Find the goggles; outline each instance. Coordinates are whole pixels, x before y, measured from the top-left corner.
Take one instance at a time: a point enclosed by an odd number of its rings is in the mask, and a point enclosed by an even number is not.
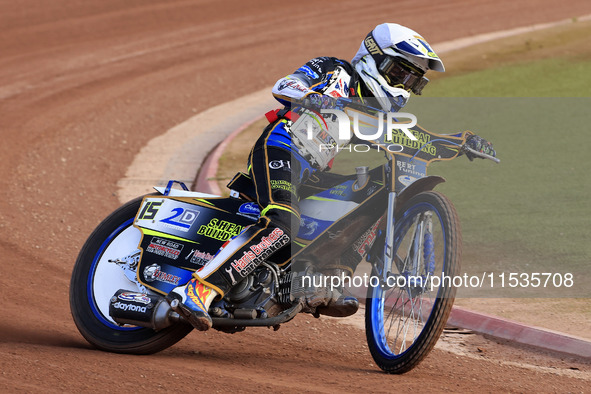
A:
[[[421,94],[423,89],[429,81],[428,79],[423,76],[423,73],[419,72],[397,60],[395,60],[391,57],[386,57],[379,66],[379,70],[387,81],[392,87],[396,87],[396,85],[402,85],[405,90],[410,91],[417,95]]]

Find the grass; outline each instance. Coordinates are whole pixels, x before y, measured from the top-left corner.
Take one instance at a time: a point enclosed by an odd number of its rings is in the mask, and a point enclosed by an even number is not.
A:
[[[591,76],[589,69],[591,58],[591,22],[575,22],[558,27],[488,42],[446,54],[442,57],[448,70],[444,73],[435,73],[428,75],[432,81],[425,90],[425,96],[430,97],[589,97]]]
[[[456,75],[446,79],[435,80],[429,87],[428,97],[571,97],[589,97],[591,90],[591,61],[574,61],[573,59],[557,58],[538,60],[512,65],[504,65],[496,68]]]

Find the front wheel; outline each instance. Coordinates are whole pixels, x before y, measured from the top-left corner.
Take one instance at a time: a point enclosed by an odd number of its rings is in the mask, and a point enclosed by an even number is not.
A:
[[[433,348],[445,326],[454,301],[456,289],[450,281],[443,278],[453,278],[460,271],[461,243],[461,232],[457,214],[451,202],[442,193],[428,191],[416,195],[406,202],[395,219],[393,258],[391,272],[384,274],[383,263],[373,262],[375,275],[383,279],[381,286],[368,287],[365,321],[367,341],[372,356],[379,367],[386,372],[399,374],[407,372],[419,364]],[[382,254],[384,243],[382,237],[382,244],[376,249]]]
[[[135,280],[134,259],[140,260],[138,247],[142,233],[132,225],[143,198],[138,198],[127,203],[108,216],[94,231],[84,245],[77,259],[72,275],[70,286],[70,304],[72,316],[80,332],[88,341],[99,349],[118,353],[145,354],[154,353],[173,345],[193,330],[191,326],[180,324],[174,325],[157,332],[149,328],[128,325],[120,326],[109,315],[110,298],[120,289],[135,291],[146,291]],[[116,264],[115,260],[121,261],[127,259],[131,264]]]

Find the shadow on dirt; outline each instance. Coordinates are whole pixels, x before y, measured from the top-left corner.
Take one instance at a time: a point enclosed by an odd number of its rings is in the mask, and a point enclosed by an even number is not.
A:
[[[92,349],[91,345],[87,343],[81,338],[72,337],[56,331],[46,330],[37,330],[29,327],[17,326],[12,326],[3,322],[0,325],[0,345],[4,343],[20,343],[69,348],[88,349]]]

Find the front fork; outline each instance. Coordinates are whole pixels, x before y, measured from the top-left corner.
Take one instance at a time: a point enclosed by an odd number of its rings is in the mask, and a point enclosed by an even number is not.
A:
[[[402,268],[397,267],[414,276],[419,276],[423,274],[421,268],[421,257],[423,257],[425,264],[425,274],[427,280],[433,274],[435,267],[433,248],[432,223],[432,212],[424,212],[417,219],[413,237],[413,241],[409,247],[413,249],[406,256],[412,256],[410,261],[406,261],[411,264]],[[385,245],[383,253],[383,258],[382,283],[387,283],[389,277],[393,275],[394,253],[395,247],[394,243],[395,219],[395,204],[397,192],[390,192],[388,196],[387,223],[386,230]]]
[[[395,204],[397,193],[392,191],[388,195],[387,223],[386,228],[386,236],[383,260],[384,264],[382,272],[382,280],[385,284],[392,271],[392,266],[394,259],[394,239],[395,217]]]

